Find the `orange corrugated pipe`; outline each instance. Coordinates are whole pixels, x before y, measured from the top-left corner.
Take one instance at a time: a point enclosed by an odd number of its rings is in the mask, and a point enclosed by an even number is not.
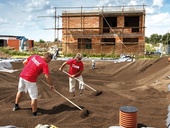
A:
[[[135,107],[129,106],[124,106],[120,108],[119,115],[119,125],[125,128],[137,128],[137,109]]]

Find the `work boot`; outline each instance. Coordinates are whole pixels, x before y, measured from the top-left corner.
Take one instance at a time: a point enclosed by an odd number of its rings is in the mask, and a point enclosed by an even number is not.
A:
[[[83,94],[83,90],[81,88],[80,90],[80,96],[84,95]]]
[[[83,93],[80,93],[80,96],[83,96]]]
[[[37,116],[37,112],[33,112],[32,114],[33,116]]]
[[[18,104],[15,104],[13,108],[13,111],[16,111],[21,109]]]

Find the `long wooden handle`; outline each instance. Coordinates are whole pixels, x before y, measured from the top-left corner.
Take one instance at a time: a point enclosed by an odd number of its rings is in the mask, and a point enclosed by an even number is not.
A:
[[[96,92],[98,90],[96,90],[90,86],[83,82],[84,85],[88,87],[94,91]],[[70,74],[63,70],[64,73],[70,76]],[[82,81],[78,79],[75,77],[73,78],[76,79],[78,81],[82,82]]]
[[[78,108],[78,109],[83,110],[82,108],[81,108],[70,100],[66,97],[60,93],[55,89],[53,89],[56,93],[64,98],[69,102]],[[50,87],[50,85],[46,83],[46,82],[40,79],[39,80],[45,84]]]

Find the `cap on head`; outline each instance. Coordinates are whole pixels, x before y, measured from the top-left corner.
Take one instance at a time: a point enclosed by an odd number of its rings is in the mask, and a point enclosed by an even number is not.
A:
[[[79,60],[83,59],[82,58],[82,57],[81,53],[77,53],[77,54],[75,58]]]

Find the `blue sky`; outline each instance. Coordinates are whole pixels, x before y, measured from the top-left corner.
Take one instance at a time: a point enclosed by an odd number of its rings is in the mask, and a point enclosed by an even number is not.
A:
[[[146,18],[145,22],[146,30],[145,32],[148,37],[152,34],[153,34],[157,33],[162,35],[168,32],[170,32],[170,1],[168,0],[0,0],[0,35],[7,35],[24,36],[29,39],[34,39],[32,40],[38,41],[42,39],[46,41],[53,41],[54,39],[54,30],[49,28],[54,28],[54,19],[51,17],[40,17],[43,16],[54,16],[54,7],[80,7],[102,6],[106,6],[139,5],[144,5],[142,4],[148,5],[145,7],[146,11]],[[57,15],[62,15],[58,13],[62,10],[57,10]],[[60,33],[55,35],[57,36],[58,34],[60,39],[61,38]],[[59,27],[61,27],[60,20],[59,22]]]

